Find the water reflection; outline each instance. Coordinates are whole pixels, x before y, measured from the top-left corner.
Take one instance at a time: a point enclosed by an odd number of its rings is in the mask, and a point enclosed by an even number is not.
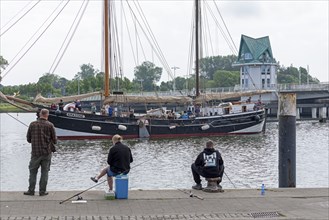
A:
[[[190,166],[209,138],[188,138],[186,139],[160,140],[124,140],[132,149],[134,160],[129,178],[129,187],[145,189],[178,188],[190,188],[193,183]],[[278,123],[268,123],[266,134],[246,136],[210,137],[222,154],[226,168],[223,183],[223,188],[234,188],[233,184],[239,188],[259,188],[262,182],[268,187],[278,187]],[[75,190],[84,189],[94,184],[89,177],[96,175],[106,164],[108,150],[112,144],[110,140],[94,141],[85,140],[81,141],[60,141],[57,147],[57,151],[53,156],[52,164],[50,173],[48,190]],[[329,128],[328,123],[324,124],[309,122],[298,122],[296,126],[297,136],[296,144],[297,150],[297,187],[328,187],[328,158]],[[28,165],[30,154],[30,146],[25,139],[27,127],[15,121],[6,114],[0,114],[1,132],[1,181],[0,190],[6,191],[11,190],[26,190],[28,185]],[[35,119],[34,114],[12,114],[18,119],[28,124]],[[96,189],[106,189],[105,184]],[[231,183],[227,177],[233,182]]]

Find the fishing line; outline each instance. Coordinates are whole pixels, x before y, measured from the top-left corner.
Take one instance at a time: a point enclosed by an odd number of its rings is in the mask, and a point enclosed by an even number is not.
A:
[[[14,117],[8,113],[6,113],[6,114],[20,123],[26,126],[26,127],[30,127],[28,125]]]
[[[235,185],[228,176],[224,170],[225,177],[226,176],[230,182],[234,187],[235,188],[237,188]]]
[[[225,176],[227,177],[230,182],[234,187],[235,188],[237,188],[235,185],[228,176],[226,172],[224,171]],[[229,147],[232,147],[230,146],[226,147],[222,152],[226,152],[227,151]],[[248,188],[249,188],[251,187],[243,183],[240,183],[243,185]]]

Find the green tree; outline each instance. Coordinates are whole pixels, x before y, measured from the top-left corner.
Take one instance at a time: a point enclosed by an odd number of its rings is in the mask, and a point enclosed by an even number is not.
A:
[[[7,60],[3,58],[4,57],[0,55],[0,83],[2,79],[1,72],[2,74],[2,70],[3,70],[7,67],[8,63],[8,61]]]
[[[175,85],[177,90],[181,90],[186,89],[186,79],[182,77],[176,77],[175,81]]]
[[[158,90],[163,91],[168,91],[172,89],[172,81],[164,82],[162,81],[160,85],[160,89]]]
[[[237,60],[237,56],[233,55],[230,55],[226,56],[213,56],[200,59],[200,70],[201,75],[204,75],[207,79],[211,79],[212,80],[216,71],[221,70],[233,71],[237,71],[240,69],[237,67],[232,67],[232,64]]]
[[[58,79],[57,84],[58,89],[60,89],[62,97],[63,96],[67,95],[66,94],[66,86],[69,80],[65,79],[67,78],[62,77]]]
[[[113,78],[115,79],[111,78],[111,84],[110,82],[111,88],[111,90],[114,91],[119,91],[126,92],[131,91],[132,87],[132,83],[131,82],[128,78],[124,77],[123,79],[119,77],[117,77]]]
[[[114,78],[116,79],[111,79],[111,90],[113,91],[130,92],[133,90],[133,86],[131,81],[126,77],[123,78],[123,79],[119,77]]]
[[[91,78],[95,76],[99,71],[95,69],[94,70],[93,64],[92,66],[89,62],[89,64],[84,64],[80,66],[80,70],[82,70],[76,74],[74,78],[75,79],[80,78],[82,80],[89,78]]]
[[[297,68],[291,65],[292,66],[285,68],[287,67],[282,66],[278,68],[277,74],[277,78],[278,84],[297,84],[301,83],[302,84],[306,84],[308,80],[310,84],[311,83],[319,83],[320,81],[316,78],[314,78],[308,74],[306,69],[302,67]]]
[[[59,81],[61,77],[55,74],[48,73],[44,73],[42,77],[40,77],[37,83],[37,86],[38,90],[42,95],[47,96],[58,96],[60,93],[61,95],[60,89],[60,85]]]
[[[156,83],[160,80],[162,72],[162,68],[158,67],[156,67],[153,63],[149,61],[145,61],[139,66],[135,67],[134,72],[135,79],[133,80],[135,83],[140,82],[143,88],[140,88],[144,91],[153,91],[155,88],[155,83]]]
[[[231,71],[219,70],[220,71],[216,71],[214,75],[214,84],[218,87],[231,87],[237,85],[235,84],[239,84],[239,72],[235,71]]]
[[[96,84],[95,91],[100,91],[104,89],[104,74],[105,76],[104,72],[98,72],[95,76],[95,82]]]

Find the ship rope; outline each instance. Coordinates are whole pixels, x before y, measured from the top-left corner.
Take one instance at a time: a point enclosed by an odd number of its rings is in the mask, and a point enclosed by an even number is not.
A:
[[[84,0],[81,5],[74,19],[66,36],[55,58],[48,72],[53,74],[58,66],[64,55],[74,36],[78,27],[85,12],[89,2],[89,0]],[[82,13],[81,11],[82,9]],[[72,30],[73,28],[73,32]],[[66,42],[66,46],[65,44]],[[57,63],[56,61],[57,59]]]
[[[24,17],[38,4],[39,4],[41,0],[40,0],[37,2],[29,9],[19,18],[11,25],[4,31],[0,34],[1,37],[3,35],[8,31],[14,26]],[[11,19],[0,29],[2,29],[9,23],[22,11],[29,5],[32,1],[31,2],[24,6],[24,8],[22,9]]]
[[[51,21],[39,35],[34,41],[27,49],[18,59],[17,61],[12,64],[9,61],[9,67],[10,67],[7,71],[7,68],[2,78],[3,79],[20,61],[30,50],[43,35],[53,23],[58,17],[70,1],[71,0],[68,0],[65,4]],[[59,5],[47,19],[40,27],[35,33],[36,34],[46,22],[57,9]],[[32,39],[34,35],[30,38],[28,42]],[[25,43],[24,48],[26,45]],[[60,5],[62,3],[58,4]],[[15,58],[17,56],[16,54]]]

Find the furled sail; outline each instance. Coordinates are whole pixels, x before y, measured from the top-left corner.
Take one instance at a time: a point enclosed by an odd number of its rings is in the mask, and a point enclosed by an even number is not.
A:
[[[94,92],[92,93],[88,93],[79,95],[69,96],[62,97],[48,98],[43,97],[41,94],[38,94],[35,98],[33,102],[36,103],[59,103],[61,99],[64,102],[70,102],[76,100],[77,100],[94,96],[100,95],[103,93],[99,92]]]
[[[195,99],[195,103],[197,103],[201,104],[201,103],[210,101],[215,100],[223,100],[233,98],[237,98],[245,96],[250,96],[263,94],[267,93],[271,93],[274,91],[268,90],[256,90],[252,91],[234,92],[210,93],[211,94],[201,94]]]
[[[192,98],[184,96],[138,96],[118,95],[111,95],[111,96],[107,98],[104,100],[104,104],[113,103],[190,103],[193,101]]]

